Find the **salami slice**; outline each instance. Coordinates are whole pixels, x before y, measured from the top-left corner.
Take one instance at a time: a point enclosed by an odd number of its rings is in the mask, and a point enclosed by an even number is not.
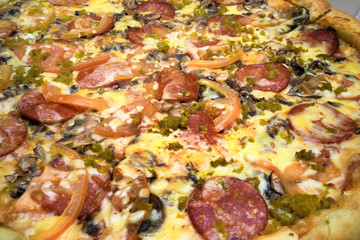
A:
[[[199,84],[197,78],[192,74],[184,74],[178,70],[174,69],[165,69],[157,75],[156,81],[160,84],[159,85],[157,97],[158,100],[177,101],[185,102],[195,100],[199,97],[198,96]]]
[[[191,130],[192,131],[196,133],[202,133],[207,141],[212,144],[216,142],[214,138],[217,134],[214,123],[210,116],[207,113],[198,111],[190,117],[189,117],[188,121],[188,125]]]
[[[190,194],[188,205],[188,211],[190,219],[195,229],[206,239],[216,240],[217,239],[238,239],[245,240],[254,238],[265,229],[268,217],[268,212],[266,202],[258,192],[248,183],[237,178],[225,176],[209,178],[205,183],[202,188],[196,189]]]
[[[14,112],[9,112],[0,122],[0,136],[1,140],[0,151],[0,157],[4,156],[7,154],[12,152],[18,148],[24,140],[26,136],[27,132],[27,130],[26,126],[23,122],[18,114]]]
[[[285,66],[279,63],[261,63],[263,64],[246,65],[239,68],[236,72],[236,80],[237,84],[241,87],[247,86],[257,90],[266,91],[276,92],[277,93],[281,91],[286,88],[290,80],[291,75]]]
[[[316,142],[328,144],[331,143],[338,143],[350,138],[353,134],[357,127],[356,122],[351,119],[337,110],[329,106],[321,104],[301,104],[292,108],[289,113],[288,118],[289,123],[291,128],[295,133],[304,138],[311,141]]]
[[[4,20],[0,20],[0,39],[4,39],[12,35],[17,29],[17,24],[13,22]]]
[[[173,6],[166,2],[159,0],[149,0],[151,1],[147,1],[139,5],[135,10],[136,13],[140,14],[148,12],[150,12],[154,14],[158,14],[161,15],[161,20],[169,20],[173,19],[175,15],[175,11],[173,7]]]
[[[23,95],[20,100],[18,104],[19,109],[21,115],[32,120],[40,123],[49,124],[66,121],[74,116],[79,113],[75,108],[66,105],[54,103],[48,103],[41,92],[39,88],[31,90]]]
[[[315,29],[309,30],[304,33],[305,37],[304,36],[303,40],[309,43],[313,46],[320,45],[324,45],[326,49],[326,53],[329,55],[332,55],[336,53],[339,47],[339,39],[337,34],[335,30],[330,28],[331,29]]]

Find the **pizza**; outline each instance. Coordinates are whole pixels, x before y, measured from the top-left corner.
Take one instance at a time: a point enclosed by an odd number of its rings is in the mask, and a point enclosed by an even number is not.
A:
[[[334,8],[327,1],[290,0],[102,0],[9,0],[0,2],[0,226],[0,239],[208,239],[251,240],[292,239],[359,239],[360,203],[360,22],[351,16]]]

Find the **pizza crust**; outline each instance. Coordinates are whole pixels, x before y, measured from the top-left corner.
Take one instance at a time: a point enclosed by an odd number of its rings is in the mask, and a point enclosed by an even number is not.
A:
[[[351,44],[355,48],[360,51],[360,21],[354,17],[346,13],[336,9],[332,9],[331,11],[324,16],[320,18],[317,22],[319,25],[325,28],[330,27],[334,28],[337,32],[340,38]]]
[[[314,22],[324,15],[332,9],[332,5],[330,3],[325,0],[285,0],[295,5],[302,6],[308,9],[310,13],[310,22]]]
[[[301,240],[325,239],[332,240],[358,240],[360,235],[360,229],[356,223],[360,222],[360,184],[359,184],[351,190],[345,192],[343,196],[338,203],[327,210],[322,210],[319,214],[302,219],[295,224],[292,229],[298,234]]]

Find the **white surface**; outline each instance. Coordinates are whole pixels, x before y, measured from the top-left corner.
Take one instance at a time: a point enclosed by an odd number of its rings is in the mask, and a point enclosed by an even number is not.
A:
[[[360,0],[328,0],[335,8],[341,10],[350,14],[354,16],[356,16],[358,12],[360,9]],[[360,19],[360,16],[357,17]],[[313,0],[315,1],[317,0]]]

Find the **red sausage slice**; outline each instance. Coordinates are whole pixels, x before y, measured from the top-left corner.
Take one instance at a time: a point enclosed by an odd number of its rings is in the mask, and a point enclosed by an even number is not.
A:
[[[228,5],[238,5],[242,4],[247,0],[214,0],[217,4]]]
[[[303,40],[307,42],[312,46],[320,45],[324,45],[326,49],[326,53],[329,55],[332,55],[336,53],[339,47],[339,39],[337,34],[335,30],[331,29],[312,29],[312,30],[305,31]]]
[[[90,67],[79,72],[77,78],[77,82],[81,88],[97,88],[105,86],[109,86],[119,82],[129,80],[125,79],[117,80],[117,76],[129,76],[130,80],[133,76],[133,71],[130,65],[124,61],[118,61],[116,62],[106,63],[98,66]]]
[[[75,108],[66,105],[54,103],[48,103],[45,99],[39,88],[31,90],[23,95],[20,100],[18,104],[19,109],[21,115],[34,121],[46,124],[49,124],[66,121],[74,116],[79,113]]]
[[[72,6],[81,5],[87,2],[89,0],[49,0],[50,3],[55,6]]]
[[[198,81],[193,74],[184,74],[178,70],[174,69],[165,69],[157,75],[156,81],[160,84],[159,85],[157,97],[158,100],[177,101],[185,102],[195,100],[198,98],[198,92],[199,86]]]
[[[216,15],[218,16],[214,16],[207,19],[206,24],[209,29],[209,31],[215,33],[213,34],[222,35],[235,36],[237,35],[233,27],[230,27],[225,23],[232,22],[233,24],[246,25],[251,22],[245,17],[240,15]]]
[[[127,37],[131,42],[141,46],[144,46],[143,39],[144,41],[144,36],[147,34],[155,33],[159,35],[160,35],[161,38],[165,38],[165,35],[170,33],[171,32],[170,29],[164,26],[157,24],[150,24],[146,25],[141,28],[136,28],[138,27],[128,29],[127,33]]]
[[[161,20],[169,20],[173,19],[175,15],[175,11],[173,7],[173,6],[166,2],[159,0],[149,0],[151,1],[147,1],[139,5],[134,11],[140,14],[144,12],[150,12],[152,13],[161,15]]]
[[[17,24],[13,22],[4,20],[0,20],[0,39],[4,39],[12,35],[17,29]]]
[[[288,116],[288,120],[290,124],[291,129],[297,134],[308,140],[315,142],[324,143],[338,143],[343,141],[351,137],[357,128],[357,124],[353,120],[332,107],[320,104],[301,104],[296,106],[291,109]]]
[[[207,113],[198,111],[194,114],[188,118],[188,125],[191,130],[196,133],[200,133],[204,134],[205,139],[211,144],[215,143],[215,139],[214,138],[217,134],[214,123],[212,119]]]
[[[247,240],[256,237],[259,233],[265,229],[268,217],[268,212],[266,202],[258,192],[248,183],[237,178],[225,176],[220,177],[214,177],[207,180],[202,188],[194,190],[189,197],[188,208],[189,217],[194,227],[204,238],[209,240],[226,239],[231,239],[235,238],[243,240]]]
[[[264,91],[269,91],[278,93],[279,92],[286,88],[290,80],[291,75],[285,66],[279,63],[262,63],[264,64],[247,65],[240,67],[236,72],[236,82],[240,87],[249,86],[253,89]]]
[[[79,221],[81,222],[85,220],[100,209],[102,201],[107,195],[110,190],[111,182],[108,175],[104,174],[105,175],[93,175],[90,179],[90,180],[87,191],[87,197],[86,195],[84,206],[79,216]]]
[[[26,126],[23,122],[18,114],[14,112],[9,112],[0,122],[0,134],[1,138],[0,153],[0,157],[4,156],[12,152],[18,148],[24,140],[26,136],[27,132],[27,130]]]

